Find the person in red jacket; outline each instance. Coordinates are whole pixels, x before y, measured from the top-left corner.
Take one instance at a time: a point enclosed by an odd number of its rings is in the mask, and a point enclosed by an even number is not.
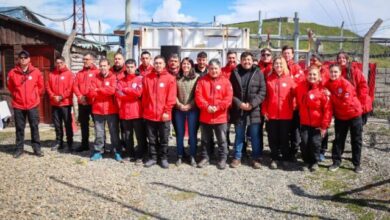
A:
[[[209,164],[209,160],[208,147],[211,147],[209,142],[213,140],[213,131],[217,139],[218,147],[219,161],[217,165],[218,169],[225,169],[228,151],[227,146],[226,133],[228,117],[228,109],[231,105],[233,96],[233,90],[230,81],[221,75],[221,67],[220,63],[216,58],[209,61],[208,70],[208,74],[201,78],[198,82],[195,92],[195,101],[200,110],[201,133],[202,151],[202,160],[198,163],[198,167],[201,168]]]
[[[258,63],[258,65],[260,69],[263,74],[265,79],[271,74],[273,69],[272,62],[273,56],[272,58],[272,53],[271,49],[267,48],[263,48],[260,52],[260,60]]]
[[[95,60],[93,55],[89,53],[84,55],[83,60],[84,64],[83,69],[78,72],[75,77],[73,85],[73,91],[77,98],[78,102],[78,120],[80,124],[81,130],[81,146],[74,151],[79,152],[86,151],[90,150],[89,145],[89,123],[90,119],[93,115],[92,114],[92,110],[91,101],[88,97],[89,89],[90,89],[92,80],[94,79],[99,72],[99,70],[94,64],[94,60]]]
[[[350,82],[355,88],[356,93],[359,100],[362,106],[363,113],[362,117],[363,123],[363,125],[365,125],[367,121],[368,115],[372,110],[373,109],[372,100],[370,96],[368,95],[368,91],[369,91],[367,82],[361,70],[350,62],[349,61],[349,57],[347,53],[343,52],[339,52],[337,56],[337,61],[340,66],[341,66],[342,76]]]
[[[153,68],[153,65],[150,64],[151,59],[151,55],[150,52],[147,51],[143,51],[141,54],[141,63],[138,68],[137,70],[140,75],[145,76],[151,72],[152,72]]]
[[[121,152],[122,149],[119,142],[118,111],[117,103],[115,101],[115,92],[117,85],[117,80],[115,75],[109,71],[109,61],[106,59],[100,59],[99,64],[100,72],[92,82],[88,95],[92,102],[92,113],[94,114],[95,128],[95,135],[94,150],[90,159],[94,161],[102,159],[102,154],[104,150],[105,142],[105,124],[107,123],[110,135],[111,143],[111,149],[105,149],[108,151],[114,151],[114,158],[118,161],[122,161]]]
[[[221,69],[222,73],[222,75],[228,79],[230,79],[230,76],[233,70],[236,68],[237,64],[237,53],[234,51],[228,51],[227,54],[227,62],[225,66]]]
[[[176,103],[176,97],[177,91],[176,82],[176,78],[167,72],[164,57],[159,55],[154,58],[154,70],[145,76],[143,82],[143,92],[142,99],[143,117],[146,121],[147,136],[149,144],[149,160],[143,165],[146,167],[151,167],[157,163],[158,155],[160,158],[160,166],[165,169],[169,168],[169,164],[167,160],[168,152],[168,142],[170,130],[170,125],[172,117],[172,109]]]
[[[300,146],[301,148],[302,158],[306,165],[304,169],[308,168],[312,171],[318,171],[318,163],[320,160],[320,153],[322,138],[324,138],[332,118],[331,103],[329,96],[328,97],[329,92],[322,86],[320,73],[320,69],[313,65],[308,71],[307,80],[297,86],[296,93],[296,98],[300,116],[301,132],[302,141]]]
[[[290,76],[287,64],[284,58],[277,56],[273,61],[273,73],[267,78],[266,87],[267,94],[262,106],[262,112],[265,118],[269,144],[271,151],[271,160],[270,169],[275,169],[279,166],[276,161],[280,160],[279,153],[283,154],[281,160],[284,162],[290,159],[289,157],[290,147],[289,145],[294,106],[295,89],[296,85],[293,78]],[[283,163],[284,167],[288,165],[287,163]]]
[[[112,72],[116,77],[118,81],[124,78],[124,73],[126,70],[126,68],[124,64],[125,63],[124,56],[120,53],[119,52],[114,55],[114,65],[110,68],[110,72]]]
[[[39,117],[38,106],[40,103],[40,98],[44,92],[44,86],[43,77],[39,69],[35,68],[30,62],[30,54],[24,50],[18,54],[18,63],[15,68],[11,69],[7,78],[7,86],[12,98],[12,105],[14,112],[14,116],[16,131],[16,150],[14,154],[14,158],[19,158],[24,152],[24,132],[26,124],[26,120],[27,118],[30,125],[31,135],[31,141],[34,152],[37,156],[42,157],[43,155],[41,148],[39,133]]]
[[[333,165],[329,167],[329,171],[335,171],[340,167],[346,139],[348,131],[350,130],[352,153],[352,162],[354,166],[354,171],[357,173],[362,173],[361,163],[362,133],[363,128],[362,115],[363,111],[361,103],[357,95],[355,87],[347,80],[342,75],[342,68],[337,64],[333,64],[330,68],[330,80],[326,86],[331,94],[331,98],[335,120],[335,138],[332,150],[332,155]]]
[[[54,71],[50,73],[46,84],[46,90],[50,99],[50,103],[52,107],[52,120],[55,128],[56,138],[55,144],[52,146],[52,150],[63,149],[63,138],[64,134],[63,129],[63,123],[65,126],[66,136],[68,149],[70,152],[73,151],[73,140],[72,117],[72,112],[71,114],[73,103],[72,105],[73,89],[73,74],[67,67],[65,63],[65,58],[61,56],[56,58],[56,67]]]
[[[130,156],[135,157],[137,166],[142,164],[142,160],[146,155],[147,151],[146,132],[144,124],[142,117],[142,109],[141,98],[143,89],[142,86],[142,75],[136,76],[136,61],[133,59],[129,59],[125,61],[126,70],[124,74],[124,78],[118,81],[116,93],[116,97],[119,109],[119,117],[121,122],[123,126],[125,149],[128,151]],[[136,137],[138,147],[136,152],[134,148],[134,143],[133,136],[134,132]]]
[[[294,108],[292,124],[291,123],[290,147],[289,160],[294,161],[296,161],[296,157],[300,144],[301,140],[300,133],[300,122],[298,109],[296,108],[296,104],[294,99]],[[282,47],[282,55],[286,61],[290,74],[290,75],[294,80],[296,84],[297,85],[304,81],[305,81],[305,77],[304,73],[298,64],[294,62],[294,48],[290,46],[286,45]]]

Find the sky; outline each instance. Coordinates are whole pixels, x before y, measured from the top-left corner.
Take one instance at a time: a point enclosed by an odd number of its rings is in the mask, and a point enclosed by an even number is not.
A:
[[[183,21],[212,22],[216,16],[216,21],[223,24],[257,20],[259,9],[262,13],[262,18],[289,17],[294,17],[294,12],[298,12],[300,21],[305,22],[312,22],[332,26],[340,26],[344,20],[344,27],[362,36],[366,33],[372,24],[379,18],[384,21],[375,35],[375,37],[390,37],[390,3],[386,0],[283,0],[278,1],[264,0],[131,0],[132,7],[131,14],[132,21]],[[100,20],[102,32],[111,33],[118,26],[124,22],[125,16],[125,0],[86,0],[86,12],[89,22],[86,26],[87,32],[98,32]],[[26,6],[33,11],[52,18],[63,18],[69,16],[73,11],[73,0],[0,0],[0,6],[18,6],[22,5]],[[66,22],[52,22],[44,19],[40,19],[48,26],[69,33],[72,26],[72,18]]]

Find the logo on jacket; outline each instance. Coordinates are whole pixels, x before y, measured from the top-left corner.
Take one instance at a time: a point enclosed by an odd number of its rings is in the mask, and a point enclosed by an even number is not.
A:
[[[28,76],[28,80],[32,80],[32,76]]]
[[[92,77],[94,75],[91,73],[90,72],[89,77]]]
[[[349,93],[347,91],[345,94],[346,99],[347,98],[349,97]]]
[[[110,85],[110,82],[105,82],[105,85],[108,86]]]
[[[287,83],[282,83],[282,87],[287,87]]]
[[[65,80],[63,79],[66,77],[62,76],[60,78],[61,80]]]
[[[312,101],[315,97],[315,95],[314,94],[310,94],[309,97]]]
[[[337,92],[338,90],[338,94],[340,94],[344,91],[343,90],[342,88],[338,88]]]
[[[132,87],[134,90],[137,86],[137,83],[132,83]]]
[[[216,88],[218,90],[222,89],[221,88],[221,85],[217,85]]]
[[[160,83],[159,85],[161,88],[165,87],[165,84],[164,83]]]

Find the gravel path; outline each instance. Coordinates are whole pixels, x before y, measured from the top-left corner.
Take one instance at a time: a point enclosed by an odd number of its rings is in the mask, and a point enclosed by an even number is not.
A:
[[[49,147],[54,137],[53,128],[47,127],[41,130],[45,157],[39,158],[31,155],[32,149],[28,145],[25,150],[29,152],[19,159],[12,158],[14,138],[12,128],[0,132],[0,219],[174,219],[301,219],[305,218],[318,219],[390,219],[390,127],[385,121],[371,120],[365,129],[363,156],[364,173],[359,175],[355,174],[349,161],[343,160],[343,168],[334,173],[327,172],[326,168],[331,162],[329,155],[317,173],[301,172],[299,164],[292,164],[288,170],[270,170],[267,166],[269,162],[268,147],[265,147],[264,166],[258,171],[245,164],[236,169],[228,168],[221,172],[213,164],[203,169],[193,168],[186,164],[179,167],[174,166],[174,146],[170,150],[170,170],[164,170],[157,166],[148,169],[138,166],[131,162],[119,163],[110,158],[95,162],[89,162],[88,153],[75,155],[50,151]],[[350,148],[348,144],[344,157],[351,158]],[[77,132],[75,140],[81,139]]]

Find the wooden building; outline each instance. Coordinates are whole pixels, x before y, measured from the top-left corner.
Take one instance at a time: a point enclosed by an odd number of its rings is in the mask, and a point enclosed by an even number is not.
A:
[[[106,52],[109,48],[88,40],[81,38],[72,38],[70,47],[65,45],[70,35],[49,28],[44,26],[35,15],[25,7],[9,7],[7,8],[0,8],[0,100],[9,100],[10,98],[6,85],[6,81],[7,73],[16,65],[18,53],[22,50],[27,50],[30,54],[32,64],[41,70],[46,80],[50,71],[53,70],[56,56],[63,54],[65,47],[68,51],[66,59],[69,59],[70,68],[74,74],[82,68],[81,57],[88,52],[95,55],[98,59],[103,56],[106,56]],[[39,107],[41,122],[46,123],[51,123],[51,108],[49,102],[48,96],[45,94]]]

